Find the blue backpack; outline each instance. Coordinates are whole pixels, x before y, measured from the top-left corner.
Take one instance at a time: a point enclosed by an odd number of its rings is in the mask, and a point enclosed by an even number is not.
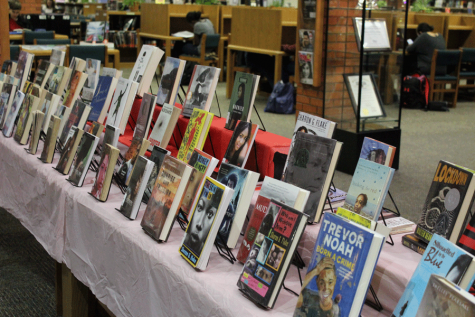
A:
[[[266,112],[270,112],[286,114],[290,114],[295,113],[294,104],[294,89],[293,84],[289,83],[284,83],[280,81],[275,84],[272,92],[268,99],[266,107],[264,110]]]

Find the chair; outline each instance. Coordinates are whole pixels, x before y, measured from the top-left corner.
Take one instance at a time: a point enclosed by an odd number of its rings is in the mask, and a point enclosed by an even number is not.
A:
[[[65,45],[72,44],[72,39],[34,39],[34,44],[37,45]]]
[[[10,45],[10,60],[18,60],[19,55],[20,51],[20,46],[18,45]]]
[[[198,64],[207,66],[214,65],[218,65],[218,61],[219,61],[218,57],[207,57],[205,53],[212,51],[216,51],[218,47],[220,38],[220,34],[206,35],[208,34],[202,34],[201,41],[201,51],[199,56],[189,55],[180,55],[180,59],[198,63]]]
[[[462,48],[461,67],[459,75],[459,79],[462,80],[462,79],[467,82],[463,85],[459,83],[459,89],[471,88],[475,88],[475,48]]]
[[[456,108],[459,84],[458,86],[461,58],[461,50],[439,50],[435,49],[433,54],[429,79],[430,90],[429,93],[429,101],[433,101],[436,97],[437,93],[437,99],[442,99],[444,93],[449,92],[454,93],[452,104],[452,107]],[[443,72],[436,70],[442,68],[447,68],[447,72]],[[450,88],[446,88],[447,84],[450,84]]]
[[[29,31],[24,31],[23,33],[23,37],[22,44],[24,45],[26,44],[31,45],[34,43],[34,39],[54,39],[55,35],[54,31],[39,32]]]
[[[106,66],[107,54],[107,47],[104,45],[67,45],[65,60],[66,60],[68,67],[73,57],[80,58],[84,60],[88,58],[100,60],[102,65]]]

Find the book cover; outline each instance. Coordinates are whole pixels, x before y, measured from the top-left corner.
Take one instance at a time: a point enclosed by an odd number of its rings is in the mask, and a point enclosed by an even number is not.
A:
[[[102,147],[107,144],[111,145],[113,147],[117,147],[118,139],[120,134],[120,130],[118,128],[108,125],[106,125],[104,136],[102,144]]]
[[[65,92],[63,96],[63,104],[67,107],[72,107],[74,104],[80,92],[83,87],[86,80],[87,76],[86,74],[80,71],[74,71]]]
[[[82,100],[87,102],[91,102],[95,94],[95,91],[98,85],[101,62],[102,61],[94,59],[88,58],[86,60],[86,65],[85,73],[88,74],[82,90],[81,95]]]
[[[385,219],[385,225],[391,230],[391,234],[398,234],[410,232],[414,232],[413,227],[415,223],[409,220],[402,217],[395,217],[391,218]],[[383,220],[379,220],[378,223],[384,224]]]
[[[45,60],[41,60],[41,61],[38,66],[35,73],[35,77],[33,81],[33,84],[37,84],[40,88],[44,88],[44,84],[45,82],[48,78],[50,73],[54,67],[49,61]]]
[[[18,142],[23,145],[27,143],[28,138],[33,118],[31,115],[33,111],[37,110],[38,105],[39,101],[39,98],[34,96],[30,94],[26,94],[24,99],[22,105],[19,115],[18,123],[17,124],[17,128],[15,132],[14,139]]]
[[[336,126],[336,123],[320,117],[300,111],[299,111],[296,122],[293,135],[292,140],[293,141],[297,132],[303,132],[328,138],[332,138],[333,133]]]
[[[197,194],[201,184],[203,180],[206,176],[211,176],[218,162],[218,160],[210,155],[195,148],[188,163],[192,167],[193,167],[187,187],[180,203],[181,211],[185,214],[187,219],[191,211],[192,205]]]
[[[458,246],[469,253],[475,256],[475,217],[472,217],[470,221],[467,225],[457,244],[457,246]],[[470,212],[473,216],[475,208],[475,205],[472,200],[472,204],[470,210]]]
[[[322,223],[297,303],[293,316],[352,316],[356,317],[360,314],[379,255],[382,246],[384,242],[384,237],[363,227],[330,213],[326,213],[322,219]]]
[[[65,74],[66,67],[62,66],[55,66],[50,74],[49,78],[48,78],[44,88],[45,89],[52,93],[57,94],[59,93],[62,81],[63,81],[63,77]]]
[[[83,130],[76,127],[72,127],[71,132],[72,130],[72,137],[68,139],[67,143],[64,146],[59,160],[57,164],[56,168],[61,174],[68,175],[76,152],[84,132]]]
[[[289,184],[283,182],[266,176],[264,179],[261,189],[253,210],[251,214],[249,222],[245,231],[244,237],[237,256],[237,260],[243,263],[246,261],[259,229],[267,212],[267,207],[271,199],[274,199],[282,202],[291,207],[301,210],[307,201],[306,199],[300,200],[301,189],[296,186]],[[304,191],[308,194],[308,191]]]
[[[248,121],[249,116],[252,109],[251,99],[252,99],[254,88],[254,75],[249,73],[236,72],[234,84],[227,115],[226,120],[225,128],[227,129],[234,130],[239,120],[244,121]]]
[[[15,63],[15,64],[17,63],[11,60],[5,60],[2,65],[1,73],[3,73],[7,75],[10,75],[12,71],[13,63]]]
[[[260,227],[258,233],[240,276],[237,285],[247,296],[260,305],[271,308],[274,304],[276,297],[279,292],[296,248],[300,239],[306,224],[306,215],[301,212],[275,200],[271,200],[267,209],[266,218],[270,219],[269,226],[265,222]]]
[[[311,20],[316,18],[316,0],[301,0],[301,5],[298,6],[302,8],[302,10],[303,18],[306,20]]]
[[[148,133],[151,121],[155,107],[155,98],[152,94],[144,93],[138,115],[134,131],[133,138],[143,138],[148,139]]]
[[[341,207],[339,207],[335,213],[343,218],[344,218],[362,226],[369,229],[374,230],[376,226],[376,222],[368,219],[360,215]]]
[[[157,96],[156,103],[161,106],[166,104],[175,105],[177,95],[184,69],[186,61],[171,57],[167,57],[163,71]]]
[[[4,83],[2,89],[2,91],[0,95],[0,128],[2,128],[4,122],[6,117],[7,112],[13,101],[15,95],[16,87],[15,85],[7,84],[9,83]]]
[[[394,169],[377,163],[366,160],[360,158],[356,168],[343,207],[360,215],[374,221],[378,220],[386,195],[394,173]]]
[[[471,171],[446,161],[440,161],[437,167],[430,189],[423,206],[421,215],[415,232],[417,236],[426,242],[431,240],[432,234],[436,233],[454,243],[458,241],[460,235],[464,229],[463,226],[466,220],[466,216],[473,198],[475,189],[475,183],[473,180],[473,171]]]
[[[101,76],[105,76],[115,78],[120,78],[122,73],[122,71],[120,71],[114,68],[103,67]]]
[[[319,221],[323,210],[341,148],[341,144],[335,140],[307,133],[298,132],[291,147],[291,151],[288,156],[287,163],[283,178],[284,182],[292,184],[309,191],[310,195],[304,211],[309,217],[309,221]]]
[[[473,257],[464,251],[442,237],[434,234],[424,253],[403,294],[393,312],[394,317],[407,317],[416,316],[416,313],[428,284],[431,274],[438,274],[467,290],[470,288],[475,265]]]
[[[85,176],[88,172],[89,166],[91,160],[98,142],[98,138],[88,133],[84,133],[82,137],[71,168],[68,180],[73,184],[77,186],[82,186]]]
[[[223,158],[223,162],[235,165],[240,167],[244,167],[246,163],[252,148],[256,136],[258,131],[258,125],[243,121],[239,121],[236,126],[232,135],[230,142]]]
[[[154,163],[151,174],[148,181],[142,198],[142,202],[147,203],[149,200],[155,183],[162,164],[165,158],[165,156],[170,154],[170,152],[163,148],[154,145],[151,153],[150,160]]]
[[[79,126],[79,122],[80,122],[84,112],[86,108],[86,104],[81,101],[77,100],[72,108],[72,109],[68,119],[65,124],[61,133],[60,138],[61,143],[64,145],[67,141],[69,134],[70,131],[73,126],[81,128],[83,128]]]
[[[300,82],[303,84],[307,84],[312,85],[313,83],[313,53],[309,52],[299,51],[298,54],[299,72],[300,78]]]
[[[433,274],[432,274],[429,280],[428,286],[425,291],[420,305],[416,314],[417,317],[449,316],[466,317],[475,316],[475,297],[468,292],[460,288],[443,277]]]
[[[104,21],[94,21],[92,22],[88,22],[86,28],[86,32],[85,41],[89,43],[97,42],[101,44],[104,40],[104,36],[106,27],[106,22]]]
[[[57,49],[53,48],[52,51],[49,62],[57,66],[63,66],[65,56],[65,52],[59,49]]]
[[[198,200],[194,204],[192,213],[181,245],[179,251],[183,258],[195,268],[202,269],[206,267],[212,245],[216,238],[218,228],[223,218],[227,206],[230,200],[229,194],[234,191],[228,188],[224,185],[207,176],[201,186]]]
[[[40,100],[40,110],[45,114],[45,118],[43,124],[43,132],[46,133],[47,128],[52,115],[56,113],[60,98],[59,96],[51,93],[45,90],[44,89],[41,97]]]
[[[315,31],[310,29],[300,29],[299,32],[299,36],[300,50],[303,51],[313,52],[314,48]]]
[[[20,91],[16,91],[15,97],[10,108],[6,114],[2,132],[5,137],[11,137],[12,135],[16,119],[21,106],[22,106],[25,95],[25,94]]]
[[[18,80],[18,87],[20,91],[22,91],[24,85],[27,80],[29,75],[30,75],[31,67],[34,56],[34,55],[22,50],[20,50],[20,51],[17,63],[17,67],[14,76],[14,78]]]
[[[102,153],[95,179],[94,184],[91,191],[91,195],[101,201],[106,201],[109,193],[111,183],[114,170],[119,154],[119,149],[113,147],[109,145],[105,145],[104,149]]]
[[[137,93],[137,95],[141,96],[149,90],[152,80],[159,63],[161,59],[165,52],[159,48],[155,46],[149,45],[142,45],[142,47],[135,64],[133,69],[130,74],[129,80],[133,81],[138,83],[138,88],[133,94]]]
[[[112,101],[108,115],[106,123],[108,125],[119,127],[126,105],[131,86],[131,81],[124,78],[120,78],[117,83],[116,90],[113,96]]]
[[[133,138],[132,142],[130,146],[125,154],[124,159],[117,173],[117,178],[121,181],[126,185],[127,183],[135,163],[138,157],[144,154],[149,145],[143,146],[143,142],[147,142],[149,141],[137,138]]]
[[[166,241],[176,216],[178,212],[179,204],[188,180],[191,171],[191,167],[173,157],[168,155],[164,159],[155,183],[143,217],[141,225],[145,232],[151,236],[154,240]]]
[[[402,244],[412,250],[422,255],[423,255],[427,247],[427,243],[424,242],[417,237],[414,233],[409,233],[411,234],[407,234],[402,237]]]
[[[33,155],[35,155],[37,151],[38,142],[39,142],[40,135],[42,124],[44,117],[44,113],[40,111],[36,111],[33,116],[32,133],[32,135],[30,143],[28,148],[28,152]]]
[[[226,245],[231,249],[235,247],[243,225],[259,176],[259,174],[244,169],[227,163],[222,163],[219,170],[216,180],[230,188],[234,189],[234,193],[226,210],[226,213],[219,229],[219,234]]]
[[[69,118],[72,108],[65,107],[64,105],[59,105],[56,110],[55,115],[59,117],[61,120],[60,130],[58,131],[62,132],[64,127],[64,126]]]
[[[191,116],[181,143],[177,156],[178,159],[188,163],[192,153],[195,148],[202,150],[206,136],[208,135],[210,124],[211,126],[211,121],[214,115],[206,111],[195,108]]]
[[[196,65],[193,72],[183,106],[183,116],[188,117],[192,116],[193,109],[197,108],[202,110],[209,111],[216,87],[219,76],[220,70],[214,67]]]
[[[396,150],[396,148],[392,146],[382,142],[376,140],[371,138],[365,137],[360,154],[360,158],[375,162],[383,165],[391,167],[394,157]]]
[[[149,137],[149,140],[152,146],[159,146],[163,148],[166,148],[173,133],[175,129],[181,110],[181,109],[177,107],[167,103],[165,103],[162,108]]]
[[[100,137],[104,130],[104,125],[103,125],[100,123],[94,121],[91,125],[89,130],[89,134],[90,133],[98,137]]]
[[[139,156],[136,163],[135,167],[132,173],[130,182],[119,210],[123,215],[133,220],[137,216],[141,201],[142,196],[145,188],[149,179],[154,163],[142,156]]]
[[[52,161],[54,154],[58,132],[59,131],[60,119],[53,115],[49,123],[48,128],[45,139],[44,144],[43,150],[40,156],[40,160],[41,160],[45,163],[52,163]]]
[[[132,70],[129,77],[129,80],[134,81],[140,84],[143,76],[147,68],[147,66],[153,53],[154,49],[156,49],[156,47],[149,45],[143,45],[140,51],[136,61]]]

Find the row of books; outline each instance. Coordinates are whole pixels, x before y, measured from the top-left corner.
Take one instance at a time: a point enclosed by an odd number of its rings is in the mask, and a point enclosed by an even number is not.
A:
[[[105,39],[107,39],[109,43],[114,43],[116,48],[132,47],[131,48],[138,46],[137,45],[137,35],[136,31],[109,31],[105,33]]]

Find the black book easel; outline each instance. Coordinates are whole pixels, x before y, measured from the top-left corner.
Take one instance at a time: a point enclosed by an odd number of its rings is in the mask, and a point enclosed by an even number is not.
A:
[[[292,259],[291,265],[292,264],[296,266],[301,286],[303,285],[303,283],[301,275],[301,271],[305,266],[305,264],[299,252],[296,250]],[[292,290],[286,287],[284,282],[283,281],[282,286],[283,288],[289,292],[297,296],[299,296],[299,294]]]
[[[116,184],[123,194],[125,194],[127,187],[120,178],[115,170],[112,176],[112,180],[114,180]]]

